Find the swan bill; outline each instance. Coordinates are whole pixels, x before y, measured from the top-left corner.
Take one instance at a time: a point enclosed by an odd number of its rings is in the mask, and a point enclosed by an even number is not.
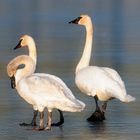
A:
[[[15,77],[14,74],[11,78],[10,76],[11,82],[11,88],[15,89],[16,86],[15,81]]]
[[[78,23],[82,17],[79,17],[69,22],[69,24],[73,23],[74,24],[78,24]]]
[[[22,39],[21,39],[14,49],[15,50],[22,47],[21,45]]]

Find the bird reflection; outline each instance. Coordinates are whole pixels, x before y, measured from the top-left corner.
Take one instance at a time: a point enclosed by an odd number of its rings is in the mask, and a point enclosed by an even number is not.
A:
[[[104,122],[88,122],[89,124],[89,129],[92,133],[96,134],[100,134],[105,132],[106,130],[106,123]]]

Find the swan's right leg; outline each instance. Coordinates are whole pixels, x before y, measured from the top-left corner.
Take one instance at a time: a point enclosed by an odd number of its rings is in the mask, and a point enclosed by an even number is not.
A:
[[[105,120],[104,112],[102,112],[98,104],[98,97],[96,96],[94,97],[96,105],[96,110],[95,111],[87,120],[91,122],[99,122]]]
[[[33,115],[34,113],[32,121],[30,122],[32,123],[23,123],[25,122],[18,124],[21,126],[37,126],[36,121],[37,116],[38,114],[38,110],[34,110]]]
[[[52,110],[48,110],[48,117],[47,128],[46,126],[45,130],[51,130],[51,126],[52,118]]]
[[[60,118],[59,122],[55,123],[52,123],[51,126],[60,126],[64,123],[64,119],[63,112],[61,110],[57,109],[58,110],[60,115]]]

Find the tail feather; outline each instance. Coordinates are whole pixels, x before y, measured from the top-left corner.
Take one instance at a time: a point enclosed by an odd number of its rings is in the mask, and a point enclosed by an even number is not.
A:
[[[77,101],[76,105],[77,103],[77,108],[79,108],[79,112],[80,111],[84,110],[85,107],[85,103],[81,102],[83,101],[77,100]]]
[[[84,110],[85,106],[85,104],[81,101],[77,100],[73,101],[75,102],[67,101],[63,104],[56,105],[58,106],[56,107],[63,111],[76,112],[80,112]],[[65,107],[64,105],[65,103]]]
[[[125,100],[125,102],[131,102],[136,100],[135,97],[130,96],[132,95],[126,95]]]

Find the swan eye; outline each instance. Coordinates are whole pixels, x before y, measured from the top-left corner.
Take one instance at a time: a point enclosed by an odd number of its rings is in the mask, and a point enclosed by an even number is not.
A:
[[[25,64],[21,64],[17,67],[17,71],[19,69],[21,69],[25,68]]]
[[[82,18],[83,17],[78,17],[79,22]]]

